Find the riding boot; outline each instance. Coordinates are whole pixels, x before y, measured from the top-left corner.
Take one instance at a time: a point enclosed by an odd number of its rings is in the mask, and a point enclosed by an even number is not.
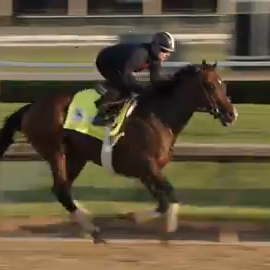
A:
[[[98,126],[105,126],[106,124],[105,117],[106,119],[106,114],[103,109],[102,111],[100,107],[99,106],[98,111],[92,122],[93,125]]]
[[[97,102],[96,100],[96,104],[98,107],[98,111],[92,122],[93,125],[98,126],[105,126],[113,122],[113,119],[109,116],[106,114],[108,108],[112,102],[116,101],[120,94],[114,91],[107,91]]]
[[[100,98],[100,99],[95,102],[97,107],[97,113],[92,122],[93,125],[98,126],[105,126],[106,124],[106,112],[103,105],[103,101],[102,99],[103,97]]]

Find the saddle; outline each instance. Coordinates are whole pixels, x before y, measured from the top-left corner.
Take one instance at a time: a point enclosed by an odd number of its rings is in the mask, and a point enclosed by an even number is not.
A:
[[[114,88],[107,82],[103,82],[96,86],[97,90],[96,91],[102,96],[97,100],[95,102],[95,106],[97,107],[98,111],[92,122],[93,125],[104,126],[104,125],[108,125],[114,123],[119,114],[126,103],[131,97],[132,99],[132,94],[124,96],[122,92],[118,91]]]
[[[125,102],[131,96],[125,96],[121,95],[121,93],[113,88],[106,80],[105,82],[101,82],[97,85],[96,90],[101,96],[98,100],[94,101],[97,108],[100,108],[106,112],[104,113],[112,113],[117,114],[121,109]]]

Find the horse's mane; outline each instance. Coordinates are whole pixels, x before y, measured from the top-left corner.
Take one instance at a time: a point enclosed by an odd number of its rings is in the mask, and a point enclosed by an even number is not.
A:
[[[146,103],[150,100],[170,97],[172,93],[176,90],[181,91],[182,89],[183,88],[179,87],[185,80],[187,78],[195,75],[200,67],[200,65],[193,64],[189,64],[180,68],[180,69],[167,79],[157,81],[157,82],[152,83],[147,87],[149,88],[146,94],[139,97],[140,102],[143,103],[147,102]]]
[[[154,100],[171,98],[176,90],[178,94],[181,91],[185,91],[186,87],[181,87],[183,83],[189,79],[192,84],[200,75],[199,71],[203,69],[206,70],[215,70],[216,64],[212,65],[208,64],[203,60],[202,64],[189,64],[179,68],[174,74],[167,79],[161,80],[156,82],[149,85],[149,91],[144,95],[139,96],[140,104],[147,104],[149,101]]]
[[[153,90],[153,95],[160,95],[164,96],[169,95],[174,91],[176,87],[180,85],[186,78],[190,76],[194,76],[197,72],[198,68],[198,65],[193,65],[189,64],[180,68],[175,74],[171,76],[167,79],[161,80],[153,83],[149,86],[150,90]]]
[[[175,80],[179,83],[179,80],[185,79],[185,77],[189,76],[194,75],[196,74],[199,67],[199,65],[195,64],[190,64],[182,67],[173,75],[172,79]]]

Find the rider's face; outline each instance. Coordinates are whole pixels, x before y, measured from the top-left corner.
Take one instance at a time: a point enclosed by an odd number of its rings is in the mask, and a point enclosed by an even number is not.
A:
[[[171,53],[166,51],[160,51],[158,57],[160,61],[165,61],[170,57]]]

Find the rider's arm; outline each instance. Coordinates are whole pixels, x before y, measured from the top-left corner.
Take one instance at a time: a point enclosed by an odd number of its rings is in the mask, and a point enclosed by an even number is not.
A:
[[[128,87],[132,88],[133,91],[139,94],[140,94],[146,89],[140,84],[139,84],[133,74],[134,70],[135,69],[143,65],[146,61],[148,55],[144,48],[138,48],[133,54],[132,56],[126,64],[125,69],[123,75],[123,81],[126,87]]]
[[[169,76],[161,74],[161,63],[162,62],[158,61],[153,63],[149,66],[150,76],[150,81],[153,82],[159,81],[162,80],[167,80]]]

